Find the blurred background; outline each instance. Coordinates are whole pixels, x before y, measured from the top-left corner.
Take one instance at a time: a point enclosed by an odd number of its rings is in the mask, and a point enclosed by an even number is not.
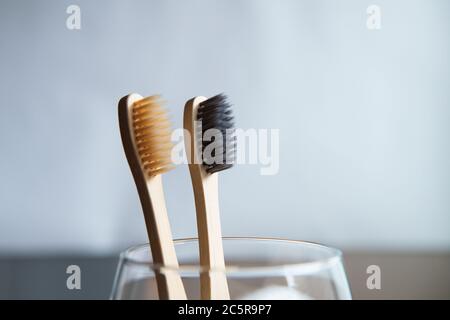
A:
[[[136,189],[122,150],[117,119],[117,99],[131,92],[149,95],[161,92],[168,103],[175,129],[181,127],[184,102],[196,95],[210,96],[224,91],[231,99],[239,128],[280,129],[279,173],[262,177],[259,165],[239,165],[220,176],[223,235],[280,237],[320,242],[342,249],[355,299],[450,298],[450,90],[450,2],[445,0],[382,0],[372,1],[350,0],[265,0],[111,1],[1,0],[0,5],[0,178],[0,298],[108,298],[119,252],[147,240]],[[196,236],[194,203],[187,166],[181,165],[165,176],[166,199],[175,238]],[[82,291],[69,291],[65,286],[65,267],[74,263],[82,267],[85,286]],[[382,290],[366,289],[366,267],[372,263],[382,267]],[[66,25],[69,5],[78,5],[81,11],[81,30],[70,30]],[[370,29],[368,6],[379,6],[381,29]]]

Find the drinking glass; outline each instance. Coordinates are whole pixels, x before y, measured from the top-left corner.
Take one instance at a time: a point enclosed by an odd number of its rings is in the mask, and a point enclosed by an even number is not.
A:
[[[223,244],[226,267],[221,270],[206,270],[199,265],[199,250],[198,239],[194,238],[175,240],[175,247],[179,263],[179,268],[172,268],[160,266],[153,264],[149,245],[145,244],[132,247],[122,253],[120,259],[110,299],[158,299],[158,295],[155,274],[162,274],[169,271],[178,273],[182,279],[188,299],[200,299],[200,273],[205,272],[216,272],[225,274],[228,284],[231,299],[273,300],[280,299],[292,300],[336,299],[351,299],[351,293],[347,280],[340,251],[323,245],[304,241],[269,238],[245,237],[223,237]]]

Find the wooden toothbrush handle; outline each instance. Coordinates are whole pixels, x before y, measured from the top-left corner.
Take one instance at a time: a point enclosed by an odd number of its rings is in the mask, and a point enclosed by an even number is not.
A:
[[[183,300],[187,299],[181,277],[178,270],[178,264],[165,202],[161,176],[159,175],[147,180],[145,186],[138,187],[138,192],[140,197],[143,210],[153,258],[154,262],[160,269],[156,270],[155,275],[158,287],[158,292],[160,300]]]
[[[198,105],[207,98],[199,96],[188,101],[185,106],[184,112],[185,146],[194,193],[197,219],[197,224],[199,243],[200,264],[204,269],[200,276],[201,290],[201,298],[206,300],[215,299],[230,299],[225,271],[224,251],[223,250],[219,209],[218,188],[218,173],[210,175],[206,173],[202,166],[202,160],[199,152],[201,148],[197,138],[196,124]]]
[[[197,217],[197,224],[199,239],[200,261],[202,267],[207,268],[200,274],[201,282],[201,298],[207,300],[226,300],[230,299],[228,286],[226,277],[220,218],[218,192],[218,174],[202,176],[202,179],[193,179]]]
[[[161,269],[155,270],[155,275],[160,299],[186,299],[186,295],[180,275],[177,270],[178,265],[165,203],[161,175],[157,175],[153,177],[146,177],[140,162],[132,126],[133,118],[132,113],[133,103],[143,99],[142,95],[135,94],[131,94],[120,99],[119,104],[119,123],[123,147],[136,185],[143,211],[154,265]],[[168,269],[164,269],[165,265]]]

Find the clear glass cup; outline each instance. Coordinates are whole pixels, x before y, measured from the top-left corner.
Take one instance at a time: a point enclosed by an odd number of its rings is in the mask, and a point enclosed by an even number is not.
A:
[[[318,244],[303,241],[269,238],[237,237],[224,237],[223,242],[226,265],[225,270],[213,270],[213,272],[222,272],[226,275],[231,299],[262,299],[269,300],[284,299],[289,300],[329,299],[334,300],[351,299],[351,294],[343,265],[342,255],[339,250]],[[181,276],[187,295],[189,299],[200,299],[200,274],[205,271],[199,264],[198,238],[175,240],[175,246],[179,263],[179,268],[166,268],[152,264],[150,248],[148,244],[132,247],[122,253],[120,259],[110,299],[158,299],[155,277],[155,273],[176,272]]]

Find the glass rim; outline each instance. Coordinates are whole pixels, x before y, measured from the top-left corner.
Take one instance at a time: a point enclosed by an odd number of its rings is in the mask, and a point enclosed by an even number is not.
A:
[[[153,270],[162,274],[170,272],[186,273],[213,272],[218,272],[228,274],[250,273],[257,274],[280,273],[307,274],[317,272],[325,269],[334,267],[338,263],[342,263],[342,252],[338,249],[314,242],[274,237],[222,237],[222,241],[244,241],[267,242],[277,242],[287,244],[301,245],[324,250],[327,252],[327,256],[316,260],[304,262],[283,263],[267,266],[238,266],[232,265],[221,268],[209,268],[198,265],[165,266],[160,264],[156,264],[151,261],[147,260],[130,257],[132,253],[145,247],[149,247],[149,243],[141,244],[129,247],[120,254],[120,260],[122,264],[126,264],[146,266]],[[198,242],[198,238],[194,237],[174,239],[175,246],[189,243]]]

